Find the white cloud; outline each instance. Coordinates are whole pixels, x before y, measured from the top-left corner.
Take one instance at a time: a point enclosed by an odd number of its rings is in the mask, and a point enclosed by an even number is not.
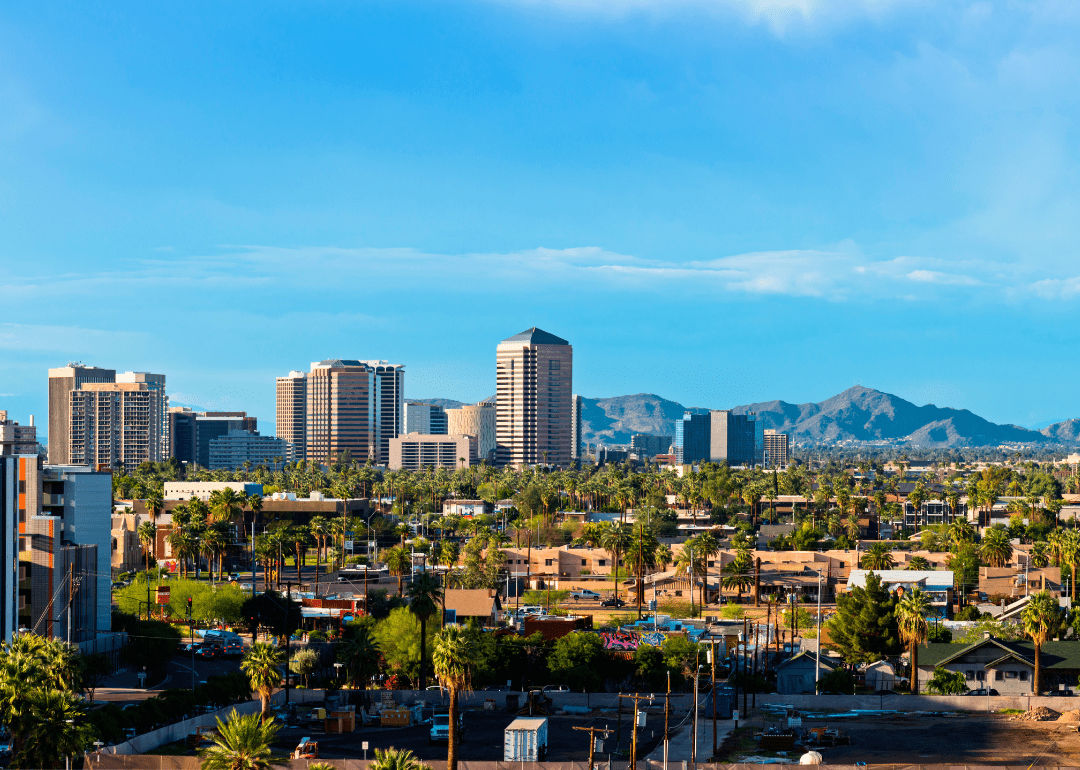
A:
[[[946,285],[954,285],[971,286],[980,285],[980,281],[970,276],[952,274],[935,271],[922,269],[912,271],[906,275],[912,281],[923,283],[930,283]]]

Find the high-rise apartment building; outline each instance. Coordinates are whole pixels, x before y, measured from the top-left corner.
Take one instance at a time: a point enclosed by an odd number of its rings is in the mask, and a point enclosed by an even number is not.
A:
[[[168,412],[169,399],[166,393],[166,376],[162,374],[156,374],[144,372],[126,372],[117,373],[115,383],[145,383],[152,396],[157,402],[156,411],[160,416],[161,422],[158,446],[158,456],[152,459],[156,461],[166,461],[169,456],[169,423]]]
[[[576,394],[572,394],[571,401],[571,460],[580,460],[582,456],[583,440],[583,420],[582,416],[583,400],[581,396]]]
[[[391,365],[386,361],[364,361],[373,369],[375,389],[373,393],[374,408],[375,450],[375,458],[378,463],[384,465],[388,463],[390,454],[390,440],[403,433],[404,407],[404,365]]]
[[[418,433],[430,435],[446,435],[448,430],[447,412],[442,406],[416,402],[405,402],[404,406],[403,433]]]
[[[497,412],[496,419],[497,463],[523,467],[543,463],[566,467],[570,464],[572,436],[572,348],[567,341],[534,327],[500,342],[497,348]]]
[[[161,416],[158,412],[159,400],[149,389],[146,383],[84,383],[79,389],[69,391],[67,465],[85,465],[95,468],[112,470],[121,466],[130,472],[143,462],[156,461],[161,454]],[[50,435],[50,447],[54,443]]]
[[[294,370],[284,377],[276,378],[276,436],[290,445],[290,460],[305,459],[307,412],[307,380],[305,372]]]
[[[40,506],[38,456],[34,455],[0,455],[0,639],[10,643],[19,625],[20,589],[20,537],[25,531],[27,519],[35,514]]]
[[[639,458],[643,459],[653,457],[660,454],[666,454],[670,449],[673,441],[671,436],[660,436],[645,434],[634,434],[631,438],[631,450],[638,454]]]
[[[36,428],[33,415],[30,416],[29,424],[24,426],[13,420],[9,420],[7,411],[0,409],[0,455],[36,455],[38,451],[37,446]]]
[[[473,436],[477,438],[479,459],[493,462],[496,445],[496,405],[488,401],[480,403],[446,410],[448,425],[447,433],[452,434]]]
[[[763,466],[769,468],[783,468],[789,464],[789,435],[772,429],[763,429]]]
[[[48,448],[49,462],[55,464],[70,464],[70,427],[71,391],[78,390],[86,383],[112,383],[116,381],[116,370],[89,367],[76,363],[70,363],[66,366],[49,370],[49,387]]]

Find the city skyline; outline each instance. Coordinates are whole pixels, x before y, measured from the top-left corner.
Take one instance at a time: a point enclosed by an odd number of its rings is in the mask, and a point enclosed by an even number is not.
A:
[[[1080,318],[1077,172],[1075,78],[1080,14],[1064,4],[803,3],[722,1],[578,3],[449,2],[434,8],[372,2],[337,8],[279,7],[267,14],[242,3],[203,14],[132,6],[107,16],[88,8],[39,5],[5,8],[0,17],[0,89],[10,107],[0,119],[5,186],[0,192],[7,313],[0,327],[0,397],[13,417],[45,416],[41,371],[74,360],[168,374],[173,402],[201,409],[246,410],[272,423],[274,378],[310,360],[341,355],[402,361],[410,366],[407,397],[476,401],[495,393],[490,344],[533,324],[575,341],[575,392],[595,397],[645,392],[695,406],[720,408],[766,400],[818,401],[859,382],[910,400],[968,409],[995,422],[1035,426],[1080,415],[1067,354]],[[446,324],[447,298],[466,310]]]

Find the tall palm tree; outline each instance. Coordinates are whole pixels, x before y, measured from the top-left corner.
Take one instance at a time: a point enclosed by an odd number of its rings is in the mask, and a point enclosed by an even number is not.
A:
[[[242,512],[242,505],[247,499],[231,488],[224,488],[211,493],[209,501],[209,508],[215,520],[230,522]]]
[[[426,690],[426,675],[425,671],[426,653],[426,625],[431,616],[439,610],[443,592],[438,580],[429,572],[419,573],[411,583],[408,590],[409,604],[409,609],[418,619],[420,623],[420,653],[419,690]]]
[[[1003,529],[992,528],[985,531],[980,549],[980,556],[989,566],[1000,567],[1006,566],[1011,558],[1013,550],[1008,535]]]
[[[325,517],[318,515],[314,515],[310,520],[308,524],[308,530],[316,542],[316,556],[315,589],[316,594],[318,594],[319,586],[319,573],[326,540],[330,533],[329,522]]]
[[[657,549],[655,556],[657,564],[661,571],[665,571],[668,565],[674,563],[674,558],[670,546],[666,544],[660,544]]]
[[[1034,695],[1040,695],[1041,673],[1041,649],[1046,640],[1057,630],[1061,619],[1058,601],[1050,592],[1044,590],[1031,595],[1027,604],[1022,613],[1021,618],[1025,632],[1032,640],[1035,648],[1033,690]]]
[[[721,570],[721,585],[725,588],[738,590],[738,602],[741,603],[741,596],[743,591],[754,585],[753,561],[749,551],[739,549],[734,560],[723,566]]]
[[[890,570],[894,568],[895,562],[889,546],[882,542],[874,542],[863,556],[860,562],[863,569],[879,571],[884,570]]]
[[[1080,560],[1080,532],[1074,529],[1066,531],[1061,538],[1061,559],[1063,565],[1068,565],[1071,571],[1070,590],[1070,594],[1073,604],[1076,600],[1076,579],[1077,565]]]
[[[404,595],[404,576],[411,572],[412,565],[411,554],[402,546],[396,546],[384,551],[383,555],[386,560],[387,567],[390,574],[398,577],[398,595]]]
[[[255,642],[244,656],[241,667],[249,679],[252,689],[258,693],[262,706],[262,715],[265,720],[269,715],[269,705],[274,689],[280,686],[282,679],[281,667],[284,660],[284,652],[275,646],[264,642]]]
[[[632,567],[636,578],[636,589],[635,589],[638,613],[640,617],[644,595],[644,577],[647,571],[656,567],[656,553],[659,543],[652,529],[643,523],[634,525],[630,543],[626,552],[628,564]]]
[[[213,740],[213,745],[202,751],[202,770],[267,770],[274,764],[286,764],[282,761],[275,761],[272,756],[272,745],[281,727],[272,720],[264,721],[258,713],[242,715],[234,711],[225,722],[217,718],[217,730]]]
[[[631,534],[628,526],[618,522],[612,522],[606,526],[601,536],[601,547],[611,555],[612,561],[612,576],[615,599],[617,606],[618,593],[619,555],[625,552],[631,541]]]
[[[146,561],[146,571],[149,572],[149,560],[151,552],[154,550],[157,532],[156,524],[152,521],[145,521],[139,525],[137,531],[139,540],[143,547]]]
[[[912,694],[918,694],[918,645],[924,642],[928,638],[929,628],[926,617],[930,610],[930,602],[925,592],[920,587],[914,587],[902,597],[896,608],[896,617],[901,638],[909,648],[911,659],[911,674],[910,678]]]
[[[360,685],[366,690],[368,681],[379,672],[380,650],[378,642],[372,637],[367,627],[360,626],[353,637],[348,639],[339,646],[337,655],[339,660],[346,668],[347,675],[353,687]]]
[[[158,514],[164,507],[163,494],[155,489],[147,493],[144,503],[152,521],[156,522]]]
[[[433,667],[440,684],[449,691],[450,700],[449,713],[449,733],[447,770],[457,770],[458,718],[458,694],[471,691],[471,671],[473,654],[469,635],[460,625],[449,625],[442,629],[436,638],[433,656]]]

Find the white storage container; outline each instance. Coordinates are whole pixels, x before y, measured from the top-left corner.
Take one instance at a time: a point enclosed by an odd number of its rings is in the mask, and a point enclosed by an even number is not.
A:
[[[546,757],[548,741],[548,719],[540,717],[525,717],[516,719],[504,730],[504,761],[529,761],[534,762],[543,761]]]

